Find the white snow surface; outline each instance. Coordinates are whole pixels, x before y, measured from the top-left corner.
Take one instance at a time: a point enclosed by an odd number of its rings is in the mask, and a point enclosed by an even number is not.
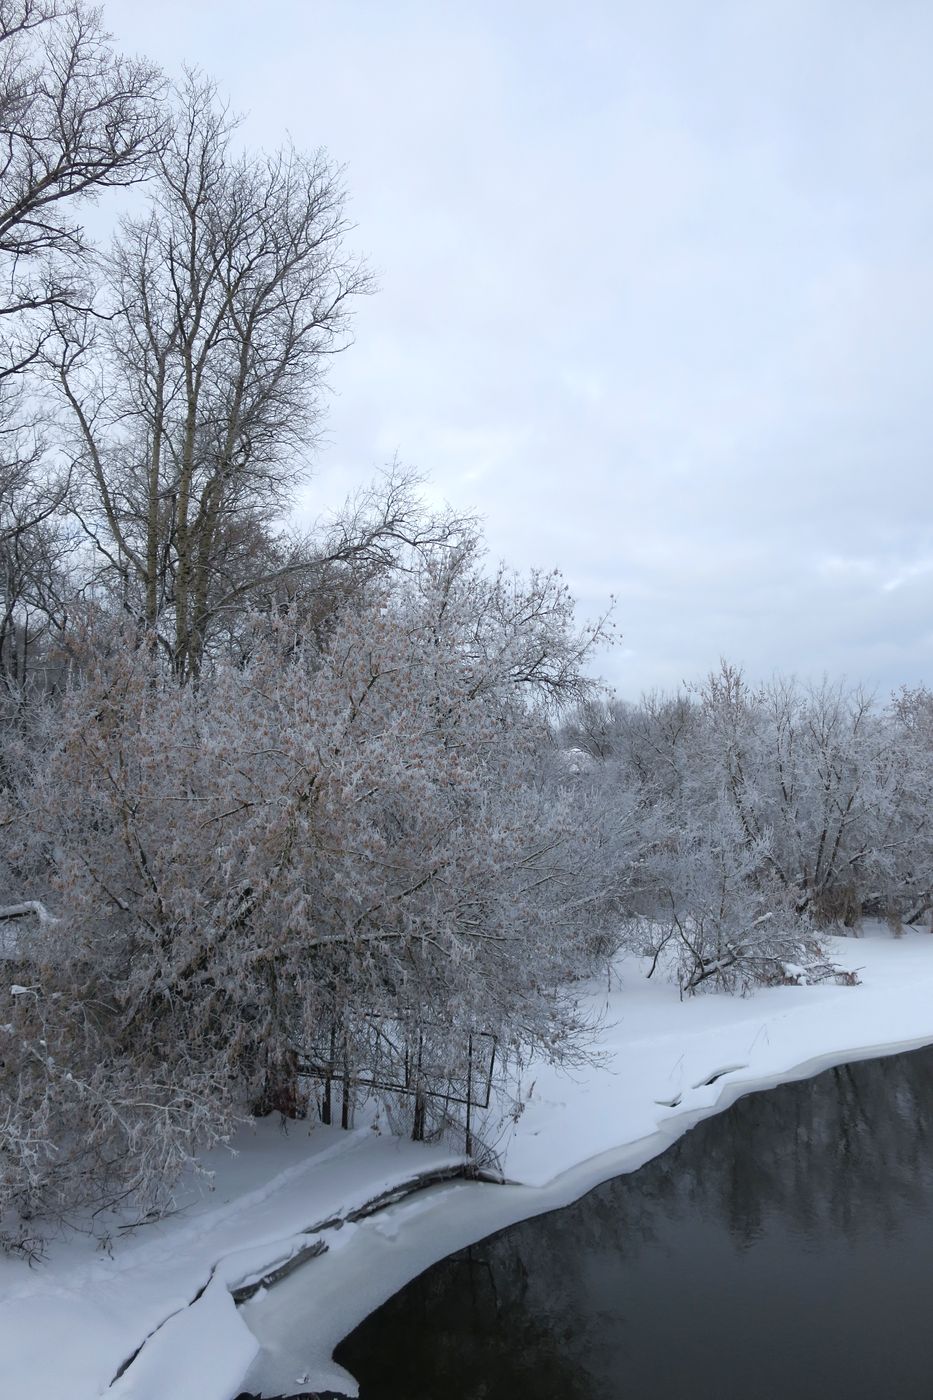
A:
[[[586,994],[602,1059],[596,1066],[570,1072],[534,1064],[523,1073],[515,1123],[502,1102],[486,1123],[510,1185],[457,1182],[432,1187],[359,1222],[311,1230],[419,1174],[464,1160],[448,1145],[411,1144],[365,1128],[353,1131],[262,1122],[236,1139],[236,1155],[216,1151],[206,1164],[214,1173],[213,1191],[193,1183],[180,1198],[177,1214],[113,1237],[109,1252],[74,1230],[53,1241],[45,1259],[32,1267],[14,1257],[0,1257],[0,1341],[4,1395],[21,1400],[86,1400],[106,1394],[117,1400],[231,1400],[243,1387],[270,1395],[302,1388],[356,1390],[352,1379],[329,1359],[336,1343],[374,1308],[437,1259],[509,1224],[570,1202],[602,1180],[644,1164],[702,1118],[726,1107],[743,1093],[809,1075],[836,1064],[933,1043],[933,934],[911,931],[897,939],[880,929],[862,938],[827,939],[830,954],[841,966],[859,970],[861,986],[773,987],[740,999],[711,993],[682,1002],[669,982],[645,978],[646,965],[630,959]],[[319,1237],[329,1249],[238,1309],[229,1290],[268,1271]],[[117,1381],[116,1371],[140,1349]]]

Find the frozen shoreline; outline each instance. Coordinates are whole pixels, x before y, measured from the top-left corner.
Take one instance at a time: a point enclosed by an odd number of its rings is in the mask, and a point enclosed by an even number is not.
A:
[[[47,1262],[31,1270],[19,1260],[0,1258],[0,1342],[8,1391],[19,1400],[87,1400],[105,1393],[117,1400],[229,1400],[244,1388],[272,1394],[300,1386],[351,1390],[349,1378],[330,1362],[331,1350],[364,1316],[431,1263],[511,1223],[565,1205],[612,1175],[636,1169],[708,1115],[723,1110],[744,1093],[805,1077],[838,1064],[933,1043],[933,936],[913,931],[896,941],[887,931],[863,938],[832,940],[831,954],[844,967],[861,968],[861,987],[772,988],[742,999],[707,994],[681,1004],[670,984],[646,981],[637,963],[624,966],[621,990],[592,989],[588,1000],[601,1017],[601,1065],[573,1077],[533,1065],[522,1078],[523,1111],[499,1149],[511,1185],[439,1184],[356,1222],[348,1218],[366,1201],[423,1173],[456,1168],[464,1159],[447,1148],[402,1142],[367,1131],[294,1130],[286,1137],[268,1123],[243,1140],[239,1157],[216,1156],[217,1179],[211,1196],[192,1194],[182,1214],[115,1241],[109,1257],[77,1235],[54,1243]],[[230,1290],[267,1272],[320,1237],[328,1251],[237,1309]],[[135,1360],[111,1386],[116,1370],[141,1346]]]

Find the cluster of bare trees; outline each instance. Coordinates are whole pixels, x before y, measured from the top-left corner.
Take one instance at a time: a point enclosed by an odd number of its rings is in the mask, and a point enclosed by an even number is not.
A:
[[[637,940],[664,959],[674,958],[682,988],[747,986],[754,982],[831,975],[817,943],[820,929],[856,925],[864,917],[886,918],[895,930],[926,919],[933,905],[932,822],[933,818],[933,697],[923,689],[901,692],[884,708],[861,690],[827,682],[811,688],[783,678],[752,688],[737,670],[725,664],[701,686],[671,696],[649,695],[638,705],[591,700],[565,730],[564,741],[579,748],[582,783],[594,789],[606,812],[616,812],[621,913]]]
[[[68,607],[71,534],[65,516],[70,481],[55,448],[54,417],[44,380],[45,358],[54,340],[54,315],[59,309],[86,307],[94,297],[93,251],[76,216],[110,188],[130,185],[145,177],[164,137],[163,79],[151,65],[113,53],[95,10],[67,0],[2,0],[0,7],[0,683],[7,698],[21,696],[34,668],[47,676],[47,645]]]
[[[288,146],[270,154],[248,152],[211,82],[195,72],[171,86],[152,65],[114,53],[97,12],[80,0],[0,0],[0,668],[9,694],[58,672],[50,656],[87,599],[119,609],[149,631],[181,680],[199,676],[211,647],[224,648],[251,607],[277,605],[301,586],[302,576],[351,562],[357,569],[385,538],[404,536],[413,506],[403,482],[394,478],[377,507],[333,547],[283,533],[294,484],[308,469],[327,362],[348,343],[350,303],[371,286],[365,268],[344,250],[348,228],[340,172],[322,150],[306,155]],[[81,207],[131,183],[143,191],[107,246],[94,246],[79,221]]]

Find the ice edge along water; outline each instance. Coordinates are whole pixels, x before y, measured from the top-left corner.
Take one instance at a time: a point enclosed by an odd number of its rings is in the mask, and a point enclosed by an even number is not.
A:
[[[276,1395],[302,1388],[356,1391],[352,1379],[330,1361],[334,1345],[373,1309],[436,1260],[512,1223],[567,1204],[612,1175],[630,1171],[662,1152],[694,1124],[748,1093],[846,1062],[920,1047],[933,1041],[933,936],[913,932],[896,941],[887,932],[863,939],[832,940],[832,953],[842,966],[861,968],[861,987],[770,988],[743,999],[706,995],[681,1003],[671,985],[646,980],[636,964],[624,967],[621,989],[591,989],[592,1010],[602,1014],[600,1067],[573,1077],[541,1065],[528,1066],[522,1082],[523,1110],[499,1149],[511,1186],[466,1183],[433,1187],[367,1218],[325,1230],[329,1251],[237,1309],[230,1289],[272,1268],[309,1243],[308,1224],[343,1217],[380,1192],[461,1159],[447,1149],[403,1143],[364,1130],[347,1135],[331,1129],[284,1138],[266,1124],[236,1159],[221,1159],[213,1199],[115,1246],[111,1259],[97,1254],[86,1240],[61,1241],[37,1270],[10,1259],[0,1260],[0,1337],[5,1393],[19,1400],[87,1400],[105,1394],[119,1400],[227,1400],[244,1388]],[[139,1348],[137,1356],[117,1380],[114,1372]]]
[[[242,1308],[245,1320],[261,1345],[242,1386],[256,1395],[285,1396],[302,1389],[358,1396],[357,1380],[331,1358],[339,1342],[368,1315],[426,1269],[455,1252],[522,1221],[568,1205],[607,1180],[636,1170],[665,1151],[700,1121],[726,1110],[741,1096],[810,1077],[841,1064],[919,1049],[933,1042],[933,1029],[910,1039],[824,1053],[779,1072],[728,1080],[728,1071],[714,1076],[721,1087],[704,1107],[673,1114],[649,1136],[615,1147],[570,1167],[545,1186],[530,1187],[514,1182],[494,1189],[471,1183],[429,1191],[368,1221],[358,1236],[347,1238],[345,1251],[333,1253]]]

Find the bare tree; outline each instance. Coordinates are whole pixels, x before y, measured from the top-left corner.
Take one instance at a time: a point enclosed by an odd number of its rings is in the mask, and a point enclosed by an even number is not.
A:
[[[244,657],[257,639],[256,615],[261,613],[280,626],[284,618],[292,619],[296,636],[307,646],[312,636],[322,650],[341,611],[352,602],[361,607],[370,591],[387,586],[389,575],[411,573],[440,552],[462,550],[476,541],[477,521],[446,510],[436,513],[426,508],[420,493],[420,478],[394,464],[365,488],[350,496],[340,509],[321,518],[307,532],[288,527],[274,532],[248,514],[228,526],[203,598],[204,633],[215,653]]]
[[[290,503],[295,481],[306,471],[327,358],[347,344],[349,300],[370,288],[366,271],[343,250],[348,227],[339,172],[321,150],[308,156],[287,147],[265,157],[235,152],[236,123],[219,103],[212,83],[190,74],[181,92],[172,134],[159,161],[147,215],[124,222],[107,264],[114,319],[102,330],[85,317],[59,314],[58,378],[78,426],[86,524],[127,607],[160,637],[180,678],[198,675],[214,616],[267,574],[254,557],[237,578],[229,578],[235,550],[262,536]]]
[[[13,459],[0,463],[0,683],[8,697],[22,697],[36,660],[37,649],[46,639],[62,596],[63,558],[66,552],[65,527],[59,516],[67,491],[67,479],[47,479],[41,469],[42,441],[35,441],[28,455],[22,454],[24,435],[18,425],[5,433],[0,427],[0,449],[8,438],[15,443]]]
[[[68,479],[50,471],[43,408],[31,376],[52,333],[55,312],[89,301],[91,246],[75,213],[109,187],[126,186],[145,177],[164,137],[165,119],[161,77],[154,65],[115,54],[101,25],[100,12],[79,0],[0,0],[0,673],[7,695],[21,696],[42,644],[61,619],[68,531],[60,516]]]
[[[97,198],[104,188],[128,185],[146,177],[165,130],[161,75],[151,63],[115,54],[102,27],[100,12],[79,0],[0,0],[0,379],[20,374],[38,357],[49,331],[43,312],[81,297],[89,245],[82,227],[75,219],[75,207]]]

